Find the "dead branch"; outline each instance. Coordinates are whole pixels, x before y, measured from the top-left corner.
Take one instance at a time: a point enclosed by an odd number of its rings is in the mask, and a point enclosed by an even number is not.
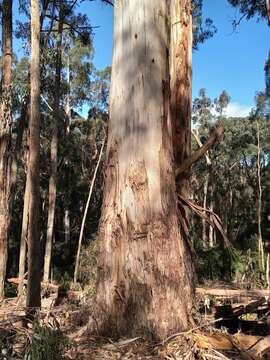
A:
[[[197,128],[196,130],[191,130],[191,132],[195,139],[199,147],[201,148],[203,145],[201,141],[199,136],[199,132]],[[208,151],[205,154],[206,162],[208,166],[211,166],[211,161]]]
[[[217,229],[221,235],[227,248],[227,249],[231,249],[232,247],[230,240],[228,238],[223,226],[222,222],[220,218],[214,211],[200,206],[192,202],[188,199],[180,195],[178,195],[178,201],[179,205],[188,207],[203,219],[205,219],[212,227]]]
[[[180,167],[176,169],[175,174],[177,179],[182,173],[183,173],[187,170],[196,162],[202,157],[218,142],[223,138],[224,133],[225,129],[223,124],[220,124],[211,135],[209,138],[202,147],[192,154],[189,158],[184,161]]]
[[[41,284],[42,288],[47,288],[53,291],[58,292],[59,288],[59,286],[51,283],[46,283],[42,282]],[[21,280],[18,278],[10,278],[6,280],[10,283],[12,283],[18,285],[19,285]],[[23,280],[23,284],[27,285],[27,280]]]

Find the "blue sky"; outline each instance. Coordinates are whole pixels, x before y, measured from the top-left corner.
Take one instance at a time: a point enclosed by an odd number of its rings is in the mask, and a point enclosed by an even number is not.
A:
[[[232,101],[228,109],[228,115],[247,115],[250,109],[253,105],[255,92],[264,88],[264,64],[268,54],[269,48],[269,40],[270,30],[264,21],[257,22],[256,19],[248,21],[243,20],[236,32],[232,29],[232,20],[239,17],[239,14],[228,4],[227,0],[204,0],[204,16],[212,18],[218,30],[217,34],[211,39],[200,45],[199,50],[194,52],[193,61],[193,97],[196,97],[200,88],[204,87],[212,98],[216,97],[224,88],[231,94]],[[95,64],[97,68],[102,69],[111,64],[112,56],[113,18],[113,7],[102,4],[99,0],[91,1],[86,0],[81,4],[80,11],[87,14],[93,26],[100,26],[95,31],[94,41],[95,51]]]
[[[235,9],[230,6],[226,0],[204,0],[204,16],[212,18],[218,30],[217,34],[211,39],[200,46],[199,51],[194,51],[193,64],[193,97],[197,96],[199,89],[203,87],[207,89],[209,95],[214,98],[225,88],[231,96],[232,100],[228,110],[229,115],[247,115],[250,109],[253,105],[255,92],[264,88],[264,64],[268,54],[269,46],[270,30],[263,21],[256,22],[256,19],[242,22],[237,30],[233,32],[232,24],[232,20],[239,17]],[[82,11],[87,12],[93,25],[97,25],[101,27],[95,30],[95,64],[99,69],[111,64],[112,48],[113,20],[113,10],[110,6],[103,5],[96,1],[83,4]]]

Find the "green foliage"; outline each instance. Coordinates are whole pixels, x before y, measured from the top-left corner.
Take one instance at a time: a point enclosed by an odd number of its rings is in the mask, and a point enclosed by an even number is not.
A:
[[[205,200],[205,184],[208,177],[208,182],[206,198],[206,208],[212,208],[214,212],[220,216],[224,228],[234,248],[233,257],[229,256],[222,247],[222,239],[218,234],[214,233],[214,248],[203,248],[203,230],[201,220],[195,217],[192,220],[191,237],[198,254],[198,275],[211,279],[233,279],[239,275],[240,279],[244,274],[250,273],[244,276],[248,281],[261,286],[265,280],[258,270],[258,174],[257,170],[258,152],[258,125],[260,137],[260,156],[261,180],[263,193],[262,200],[262,234],[264,242],[269,239],[270,222],[268,216],[270,209],[269,205],[270,197],[266,189],[270,186],[270,173],[269,169],[270,149],[270,129],[267,114],[267,99],[264,93],[258,93],[256,107],[248,118],[226,118],[224,110],[229,100],[229,96],[225,91],[213,102],[207,95],[206,90],[202,88],[198,98],[195,98],[193,106],[193,118],[197,133],[202,143],[207,139],[212,128],[218,121],[222,120],[225,127],[225,138],[208,153],[212,165],[207,165],[205,157],[192,167],[192,186],[194,201],[202,205]],[[206,224],[206,235],[208,243],[210,238],[210,227]],[[244,268],[249,257],[251,266],[248,271]],[[197,142],[193,138],[193,146],[194,150],[198,148]],[[213,103],[216,108],[216,116],[213,110]]]
[[[0,339],[0,360],[9,360],[12,352],[12,350],[9,343],[6,341]]]
[[[86,293],[89,297],[95,294],[95,290],[97,274],[97,266],[98,244],[97,237],[96,235],[82,250],[80,261],[79,272],[79,279],[82,284],[85,288]]]
[[[257,1],[251,0],[228,0],[230,4],[234,7],[238,9],[241,14],[248,19],[250,19],[256,16],[260,19],[261,18],[266,18],[267,16],[266,0],[255,0]],[[235,20],[234,23],[235,27],[239,24],[239,20]]]
[[[44,327],[37,324],[35,324],[34,329],[34,333],[31,339],[31,341],[25,352],[24,360],[65,360],[64,353],[71,345],[68,339],[64,337],[60,330],[56,330],[48,327]]]
[[[217,29],[214,24],[212,20],[209,18],[203,19],[202,8],[203,4],[203,0],[192,0],[193,12],[192,10],[193,20],[193,49],[197,50],[199,45],[199,44],[203,43],[208,39],[212,37],[217,33]]]

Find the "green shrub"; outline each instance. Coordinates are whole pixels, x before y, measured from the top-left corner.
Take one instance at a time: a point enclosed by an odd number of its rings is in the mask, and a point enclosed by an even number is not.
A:
[[[34,333],[31,339],[31,341],[25,352],[24,360],[61,360],[65,359],[63,354],[71,345],[68,339],[64,337],[61,331],[57,329],[53,329],[48,327],[43,327],[35,323],[34,329]]]

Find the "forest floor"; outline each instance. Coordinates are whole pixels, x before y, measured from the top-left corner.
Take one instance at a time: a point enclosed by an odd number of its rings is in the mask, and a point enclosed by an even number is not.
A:
[[[208,296],[201,291],[198,296],[198,304],[200,305],[199,326],[184,333],[175,334],[161,343],[155,343],[147,341],[139,337],[131,339],[125,338],[115,341],[111,339],[93,336],[86,330],[90,312],[86,299],[74,300],[63,299],[57,303],[57,295],[52,293],[43,298],[39,319],[36,323],[25,322],[25,309],[16,298],[7,299],[0,305],[0,360],[25,359],[29,360],[98,359],[136,359],[140,360],[147,359],[185,360],[202,359],[224,360],[233,359],[255,360],[261,358],[270,360],[270,328],[268,322],[268,317],[270,310],[268,298],[259,297],[255,298],[257,293],[253,291],[246,293],[253,298],[243,297],[243,293],[235,299],[227,298],[233,294],[206,297]],[[218,290],[222,293],[222,289]]]

